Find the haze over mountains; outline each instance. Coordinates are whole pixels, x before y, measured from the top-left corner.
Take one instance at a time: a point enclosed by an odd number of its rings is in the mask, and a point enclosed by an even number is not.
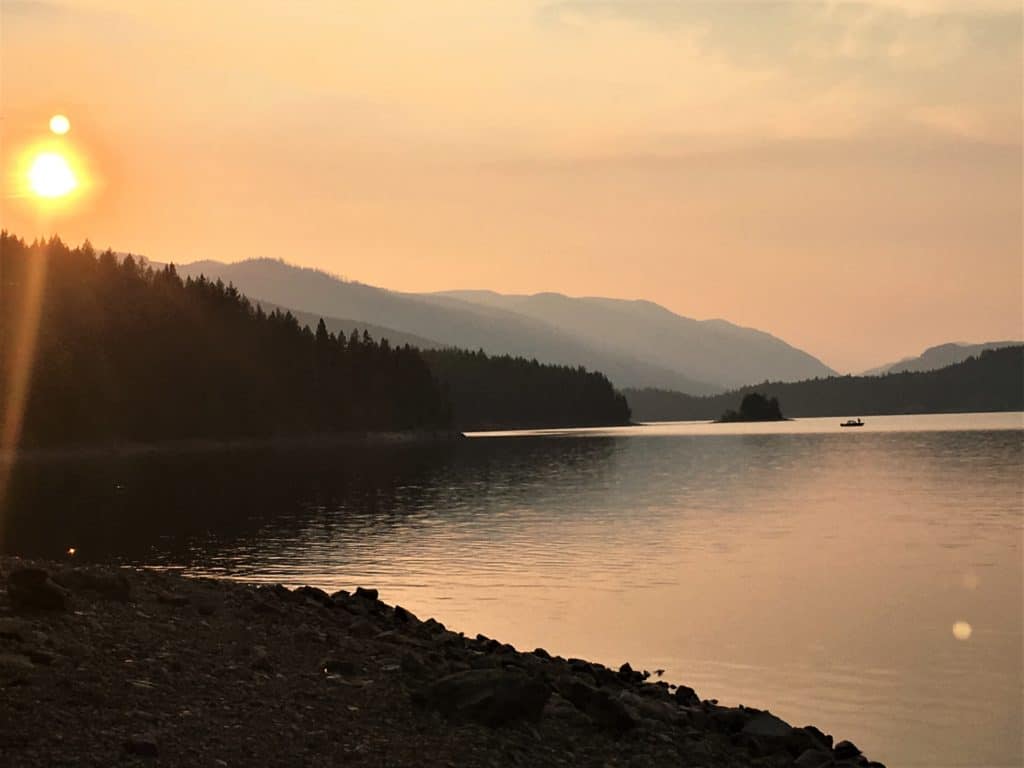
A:
[[[449,346],[535,358],[541,362],[580,365],[603,372],[619,387],[657,387],[695,394],[709,394],[766,379],[788,381],[831,375],[833,371],[816,358],[764,332],[717,320],[700,321],[680,316],[652,302],[596,298],[574,298],[548,293],[526,296],[504,295],[486,291],[457,291],[429,294],[400,293],[337,278],[320,271],[291,265],[278,260],[258,259],[228,264],[206,260],[176,267],[183,277],[201,275],[231,283],[254,300],[320,316],[339,329],[350,322],[401,343],[412,335],[419,346]]]
[[[1018,345],[1022,343],[1018,341],[997,341],[974,344],[958,343],[949,343],[930,347],[918,356],[905,358],[897,362],[884,365],[865,371],[864,375],[883,375],[887,373],[916,372],[935,370],[963,361],[970,357],[978,356],[982,351]]]

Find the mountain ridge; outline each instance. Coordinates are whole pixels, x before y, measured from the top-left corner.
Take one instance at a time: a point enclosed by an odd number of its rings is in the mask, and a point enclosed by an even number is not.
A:
[[[878,366],[863,372],[863,376],[876,376],[888,373],[913,372],[936,370],[962,361],[979,354],[984,351],[1019,345],[1024,342],[1008,340],[976,343],[960,342],[950,342],[926,348],[920,355],[907,357],[895,362]]]
[[[762,330],[744,328],[720,319],[700,320],[684,317],[646,299],[575,298],[554,292],[510,297],[493,291],[407,293],[364,284],[312,268],[291,265],[282,260],[265,258],[227,264],[211,260],[175,265],[181,275],[196,277],[200,274],[231,283],[248,296],[293,311],[334,318],[349,318],[357,326],[375,326],[420,337],[444,346],[535,358],[540,362],[577,365],[604,372],[619,387],[663,387],[696,394],[710,394],[768,378],[788,380],[834,374],[823,362]]]

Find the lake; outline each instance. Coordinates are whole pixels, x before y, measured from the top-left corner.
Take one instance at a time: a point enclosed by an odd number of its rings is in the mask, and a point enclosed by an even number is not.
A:
[[[873,759],[900,766],[1020,766],[1022,749],[1022,530],[1024,519],[1024,413],[871,417],[861,429],[840,429],[835,418],[764,424],[663,424],[613,429],[483,434],[448,445],[384,446],[311,455],[269,450],[24,464],[15,471],[0,549],[53,557],[74,545],[84,559],[166,567],[254,582],[310,583],[327,589],[376,586],[383,598],[470,634],[482,633],[525,648],[666,672],[665,679],[693,686],[702,697],[769,709],[796,725],[809,723],[854,742]]]

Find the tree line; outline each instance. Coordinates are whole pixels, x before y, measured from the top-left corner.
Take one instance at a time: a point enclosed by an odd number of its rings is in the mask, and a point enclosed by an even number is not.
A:
[[[87,243],[73,249],[57,239],[32,244],[6,232],[0,233],[0,409],[7,404],[19,346],[14,339],[24,319],[31,317],[32,273],[42,275],[36,350],[22,428],[22,445],[51,445],[129,440],[269,438],[370,431],[434,430],[476,425],[539,426],[537,414],[550,414],[552,427],[629,420],[624,401],[598,373],[450,350],[426,359],[420,349],[373,339],[366,331],[334,335],[321,320],[314,330],[280,308],[267,312],[230,285],[200,277],[182,280],[172,265],[156,269],[131,256],[120,257],[109,250],[98,253]],[[492,390],[478,394],[467,388],[466,367],[455,363],[464,356],[474,360],[473,385]],[[4,410],[0,423],[14,416]],[[586,397],[587,408],[574,398]]]
[[[476,352],[456,349],[426,350],[421,353],[453,405],[453,417],[457,428],[467,430],[482,430],[512,428],[554,428],[580,426],[600,426],[629,424],[630,412],[625,396],[616,391],[605,375],[579,367],[552,365],[510,356],[489,356],[482,349]]]
[[[745,395],[756,392],[784,403],[787,415],[793,417],[837,416],[1006,411],[1024,410],[1024,346],[1014,346],[983,352],[962,362],[934,371],[896,373],[879,376],[839,376],[786,383],[770,382],[753,385],[719,395],[702,397],[658,389],[625,389],[634,418],[640,421],[677,421],[714,419],[726,409],[735,408]]]

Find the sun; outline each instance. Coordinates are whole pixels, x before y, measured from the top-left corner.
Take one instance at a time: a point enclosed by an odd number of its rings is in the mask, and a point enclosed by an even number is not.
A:
[[[76,189],[78,181],[74,172],[65,157],[55,152],[41,152],[34,158],[28,171],[28,177],[29,185],[33,193],[44,198],[57,198],[66,196]]]
[[[49,127],[52,133],[59,135],[63,135],[69,132],[70,126],[70,121],[64,114],[57,114],[52,116],[49,122]]]

